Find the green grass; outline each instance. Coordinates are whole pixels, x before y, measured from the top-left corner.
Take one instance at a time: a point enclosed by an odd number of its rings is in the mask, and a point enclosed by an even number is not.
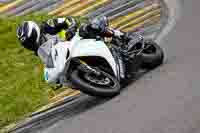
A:
[[[14,18],[10,19],[0,19],[0,130],[4,126],[12,122],[14,122],[25,117],[27,114],[48,103],[48,91],[50,87],[44,82],[42,74],[43,74],[41,63],[38,57],[34,56],[32,52],[25,49],[19,43],[16,38],[16,28],[19,23],[25,20],[34,20],[38,22],[42,22],[40,21],[45,20],[49,17],[48,16],[42,15],[33,15],[35,14],[27,16]],[[78,18],[77,20],[82,20]]]

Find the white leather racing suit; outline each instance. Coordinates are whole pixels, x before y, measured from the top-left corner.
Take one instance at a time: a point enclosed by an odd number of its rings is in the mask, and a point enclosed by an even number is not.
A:
[[[52,83],[61,84],[64,82],[65,78],[64,73],[66,58],[69,46],[70,45],[69,42],[60,41],[57,37],[52,37],[52,38],[48,40],[48,41],[41,45],[39,49],[38,50],[38,55],[41,59],[44,64],[44,78],[48,83]]]

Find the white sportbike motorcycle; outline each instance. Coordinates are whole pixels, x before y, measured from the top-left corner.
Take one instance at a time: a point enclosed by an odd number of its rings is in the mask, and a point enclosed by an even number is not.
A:
[[[93,96],[106,97],[111,97],[116,95],[120,93],[121,87],[123,85],[124,81],[129,79],[131,74],[137,72],[141,68],[150,69],[148,68],[153,68],[161,64],[163,60],[163,51],[155,42],[151,41],[145,41],[141,36],[135,40],[128,46],[127,42],[116,39],[115,43],[121,43],[116,45],[112,44],[106,44],[104,40],[88,39],[83,39],[77,34],[73,38],[70,43],[65,49],[66,57],[64,58],[65,62],[65,68],[63,71],[65,78],[73,84],[76,88],[85,93]],[[60,52],[56,52],[57,56],[59,56]],[[120,48],[126,45],[126,48]]]

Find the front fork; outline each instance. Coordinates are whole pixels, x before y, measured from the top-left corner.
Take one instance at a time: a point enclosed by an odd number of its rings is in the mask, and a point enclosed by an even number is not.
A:
[[[98,76],[102,75],[101,74],[100,72],[90,66],[85,62],[79,59],[74,60],[77,61],[75,62],[79,64],[78,69],[86,73],[94,74]]]
[[[119,50],[113,47],[111,47],[110,50],[113,56],[115,61],[116,61],[117,67],[116,65],[117,71],[117,75],[118,73],[117,78],[120,82],[120,80],[125,78],[125,73],[126,69],[124,63],[124,62],[121,55],[120,56],[120,52],[118,51]]]

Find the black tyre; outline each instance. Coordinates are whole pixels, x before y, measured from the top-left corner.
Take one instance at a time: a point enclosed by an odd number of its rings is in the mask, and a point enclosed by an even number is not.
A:
[[[97,70],[103,75],[102,78],[96,78],[98,77],[91,74],[86,73],[80,70],[81,69],[75,69],[71,74],[71,81],[75,87],[81,91],[92,96],[103,97],[112,97],[120,93],[120,85],[117,79],[109,74],[104,72],[100,70]]]
[[[145,40],[145,48],[146,48],[142,53],[142,68],[148,69],[152,69],[162,64],[164,59],[164,53],[162,49],[155,41],[151,40]]]

